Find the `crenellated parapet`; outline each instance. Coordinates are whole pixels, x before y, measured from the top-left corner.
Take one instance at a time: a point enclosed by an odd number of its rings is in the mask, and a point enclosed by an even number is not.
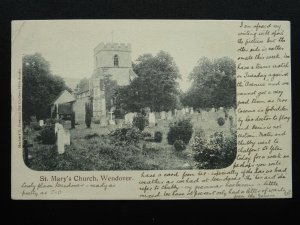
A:
[[[131,44],[129,43],[108,43],[100,42],[94,49],[94,54],[96,54],[100,51],[126,51],[130,52],[131,50]]]

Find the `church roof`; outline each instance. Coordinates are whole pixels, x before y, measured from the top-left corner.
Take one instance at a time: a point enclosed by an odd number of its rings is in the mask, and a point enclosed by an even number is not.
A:
[[[54,101],[52,101],[51,105],[56,104],[60,104],[65,103],[72,102],[76,101],[73,95],[67,90],[63,90]]]

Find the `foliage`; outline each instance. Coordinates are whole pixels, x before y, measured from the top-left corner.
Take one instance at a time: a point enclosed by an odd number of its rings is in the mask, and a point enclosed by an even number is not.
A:
[[[23,103],[22,109],[23,115],[23,120],[29,121],[31,116],[35,115],[38,119],[42,119],[50,117],[50,105],[58,96],[60,92],[66,89],[69,89],[65,84],[64,80],[61,77],[53,75],[51,71],[49,62],[44,59],[41,54],[36,53],[33,55],[27,55],[23,56],[22,63],[23,63],[22,70],[22,75],[23,91],[22,95]]]
[[[119,109],[115,109],[114,113],[115,117],[115,119],[124,119],[125,112],[124,109],[120,108]]]
[[[57,121],[57,120],[53,118],[49,118],[45,120],[45,124],[50,125],[54,125]]]
[[[96,137],[98,137],[100,136],[96,133],[92,133],[94,134],[87,134],[84,138],[88,140]]]
[[[88,90],[89,90],[89,79],[85,78],[84,78],[80,80],[76,87],[76,88],[78,92],[82,92]]]
[[[91,124],[92,116],[92,105],[90,101],[89,101],[85,103],[85,121],[87,128],[90,128]]]
[[[235,159],[237,150],[237,146],[236,133],[235,133],[229,138],[225,138],[222,132],[215,132],[210,138],[206,138],[204,134],[195,136],[194,141],[191,146],[195,153],[194,158],[197,163],[197,167],[200,169],[218,169],[227,167],[232,164]]]
[[[150,132],[144,131],[141,133],[142,137],[151,137],[152,136]]]
[[[140,113],[139,113],[134,117],[133,122],[133,126],[137,127],[140,131],[143,131],[145,127],[149,124],[149,122],[146,116],[145,116]]]
[[[180,152],[186,149],[186,144],[181,140],[176,140],[174,143],[174,147],[176,151]]]
[[[129,86],[119,87],[116,93],[116,100],[117,108],[122,108],[127,111],[136,112],[142,108],[149,107],[153,111],[166,111],[173,110],[179,103],[179,86],[177,81],[180,77],[178,69],[172,57],[168,53],[161,51],[155,56],[148,54],[143,55],[138,58],[138,63],[133,65],[133,68],[138,77],[133,80]]]
[[[181,100],[184,105],[191,106],[195,108],[209,108],[216,107],[214,108],[225,107],[229,108],[236,105],[236,69],[235,62],[231,59],[226,57],[220,58],[214,60],[210,60],[205,57],[200,58],[200,59],[190,75],[190,79],[192,82],[192,86],[186,93],[181,96]]]
[[[163,135],[162,132],[158,131],[157,130],[154,134],[154,141],[160,143],[162,140]]]
[[[30,128],[31,128],[37,131],[41,130],[42,129],[41,125],[40,127],[38,122],[30,122]]]
[[[219,117],[217,120],[217,122],[219,126],[223,126],[225,123],[225,119],[223,117]]]
[[[118,85],[116,80],[113,80],[111,79],[112,75],[106,75],[104,78],[105,94],[106,108],[110,110],[114,105],[115,101],[115,98],[116,92],[119,86]]]
[[[55,126],[51,124],[49,126],[47,123],[47,125],[43,127],[43,128],[39,133],[36,140],[41,141],[41,143],[51,145],[56,143]]]
[[[94,138],[93,141],[84,142],[85,144],[85,148],[76,148],[76,146],[66,146],[66,152],[63,154],[58,154],[54,146],[42,146],[41,150],[36,153],[30,163],[31,169],[43,171],[67,171],[74,170],[78,171],[98,170],[104,171],[105,170],[147,170],[158,169],[158,166],[154,164],[149,164],[145,162],[140,148],[132,145],[124,146],[111,145],[102,141],[102,138]],[[83,144],[80,140],[79,145]]]
[[[178,121],[177,120],[174,124],[170,124],[170,128],[168,133],[167,136],[168,143],[171,145],[173,145],[176,140],[181,140],[186,144],[188,144],[192,136],[193,130],[193,126],[190,119],[182,119]]]
[[[183,154],[174,154],[174,147],[163,141],[162,143],[148,142],[141,140],[138,143],[126,144],[126,135],[123,141],[120,141],[115,137],[107,135],[108,129],[104,129],[99,127],[93,127],[92,130],[87,130],[82,126],[78,126],[77,129],[70,130],[72,140],[71,145],[65,145],[65,154],[58,154],[55,146],[38,143],[28,139],[35,144],[29,150],[29,154],[33,157],[29,158],[30,168],[34,170],[45,171],[78,171],[131,170],[150,170],[183,169],[182,165],[186,163],[192,164],[190,159],[185,158]],[[30,130],[28,136],[34,138],[36,132]],[[151,132],[158,128],[148,129]],[[139,133],[141,132],[136,128],[134,128]]]
[[[119,144],[123,144],[123,143],[127,145],[130,144],[135,144],[139,142],[141,138],[142,137],[141,132],[138,128],[134,127],[129,127],[131,128],[123,128],[117,129],[111,132],[109,135],[110,136],[114,138],[117,145]],[[122,143],[119,143],[120,142]]]
[[[96,120],[94,120],[94,124],[100,124],[100,120],[98,119]]]

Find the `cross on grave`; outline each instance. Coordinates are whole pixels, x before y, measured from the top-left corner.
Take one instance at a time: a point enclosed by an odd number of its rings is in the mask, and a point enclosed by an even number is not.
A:
[[[111,125],[115,125],[115,121],[113,119],[112,115],[114,112],[112,110],[109,112],[110,116],[109,124]]]

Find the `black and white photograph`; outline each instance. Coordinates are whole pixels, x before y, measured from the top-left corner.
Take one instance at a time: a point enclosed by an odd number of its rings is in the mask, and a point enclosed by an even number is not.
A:
[[[134,170],[206,170],[227,168],[235,161],[237,153],[236,110],[236,86],[235,37],[232,31],[234,24],[202,21],[195,22],[189,21],[97,20],[57,21],[23,21],[16,30],[22,32],[22,68],[19,72],[22,82],[22,123],[23,159],[28,168],[37,171],[111,171]]]

